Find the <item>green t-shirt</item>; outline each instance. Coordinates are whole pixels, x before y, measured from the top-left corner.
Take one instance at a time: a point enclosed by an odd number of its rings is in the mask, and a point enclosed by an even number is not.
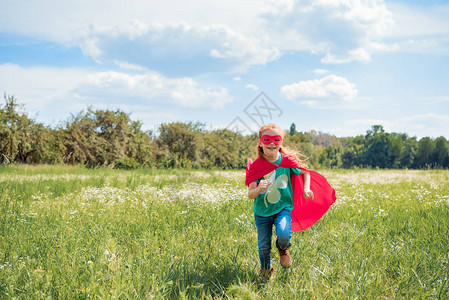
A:
[[[257,196],[254,202],[254,207],[253,212],[257,215],[267,217],[278,213],[284,209],[291,211],[293,210],[293,195],[290,176],[292,171],[295,175],[299,175],[301,170],[298,168],[287,168],[279,167],[263,177],[255,181],[258,185],[261,179],[268,179],[268,188]],[[282,162],[282,155],[280,154],[278,160],[272,164],[278,165]]]

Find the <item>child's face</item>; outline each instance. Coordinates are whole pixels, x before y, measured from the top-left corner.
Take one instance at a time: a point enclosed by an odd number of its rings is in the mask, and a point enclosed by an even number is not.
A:
[[[263,142],[259,140],[259,146],[261,146],[263,150],[263,153],[267,156],[276,156],[279,151],[282,145],[282,138],[279,142],[277,141],[272,141],[268,144],[261,143]],[[275,136],[282,136],[282,132],[280,130],[276,129],[267,129],[261,134],[264,136],[266,135],[274,137]]]

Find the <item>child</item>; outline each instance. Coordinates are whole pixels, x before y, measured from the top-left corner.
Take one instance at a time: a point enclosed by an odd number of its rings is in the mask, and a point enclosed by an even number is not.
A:
[[[245,183],[248,187],[248,198],[255,199],[253,213],[254,211],[258,237],[259,256],[261,267],[261,275],[265,277],[271,277],[273,270],[271,266],[271,255],[272,227],[275,226],[277,238],[276,244],[280,257],[280,264],[285,268],[291,267],[292,263],[288,249],[291,245],[291,231],[303,230],[313,225],[327,210],[331,204],[335,202],[335,192],[324,177],[317,173],[303,168],[302,163],[296,156],[296,152],[283,146],[282,142],[284,137],[284,131],[275,124],[269,124],[259,129],[259,139],[256,150],[257,158],[254,163],[248,158]]]

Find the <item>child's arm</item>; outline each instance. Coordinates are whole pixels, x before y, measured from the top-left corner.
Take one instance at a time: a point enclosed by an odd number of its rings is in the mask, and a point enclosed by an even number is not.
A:
[[[303,177],[304,184],[304,188],[303,192],[305,199],[312,198],[313,200],[314,196],[313,192],[314,191],[310,190],[310,173],[306,171],[302,170],[301,169],[301,173]]]
[[[262,192],[267,188],[268,184],[268,180],[261,180],[258,186],[256,182],[254,182],[250,183],[248,187],[249,187],[248,192],[248,196],[250,199],[254,199]]]

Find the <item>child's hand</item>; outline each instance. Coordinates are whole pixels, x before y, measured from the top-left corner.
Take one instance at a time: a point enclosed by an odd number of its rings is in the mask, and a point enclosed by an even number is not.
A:
[[[268,180],[261,180],[259,183],[258,189],[259,187],[259,193],[260,193],[266,190],[268,186]]]
[[[314,198],[314,194],[312,190],[308,189],[304,189],[303,194],[306,200],[307,199],[312,198],[312,199]]]

